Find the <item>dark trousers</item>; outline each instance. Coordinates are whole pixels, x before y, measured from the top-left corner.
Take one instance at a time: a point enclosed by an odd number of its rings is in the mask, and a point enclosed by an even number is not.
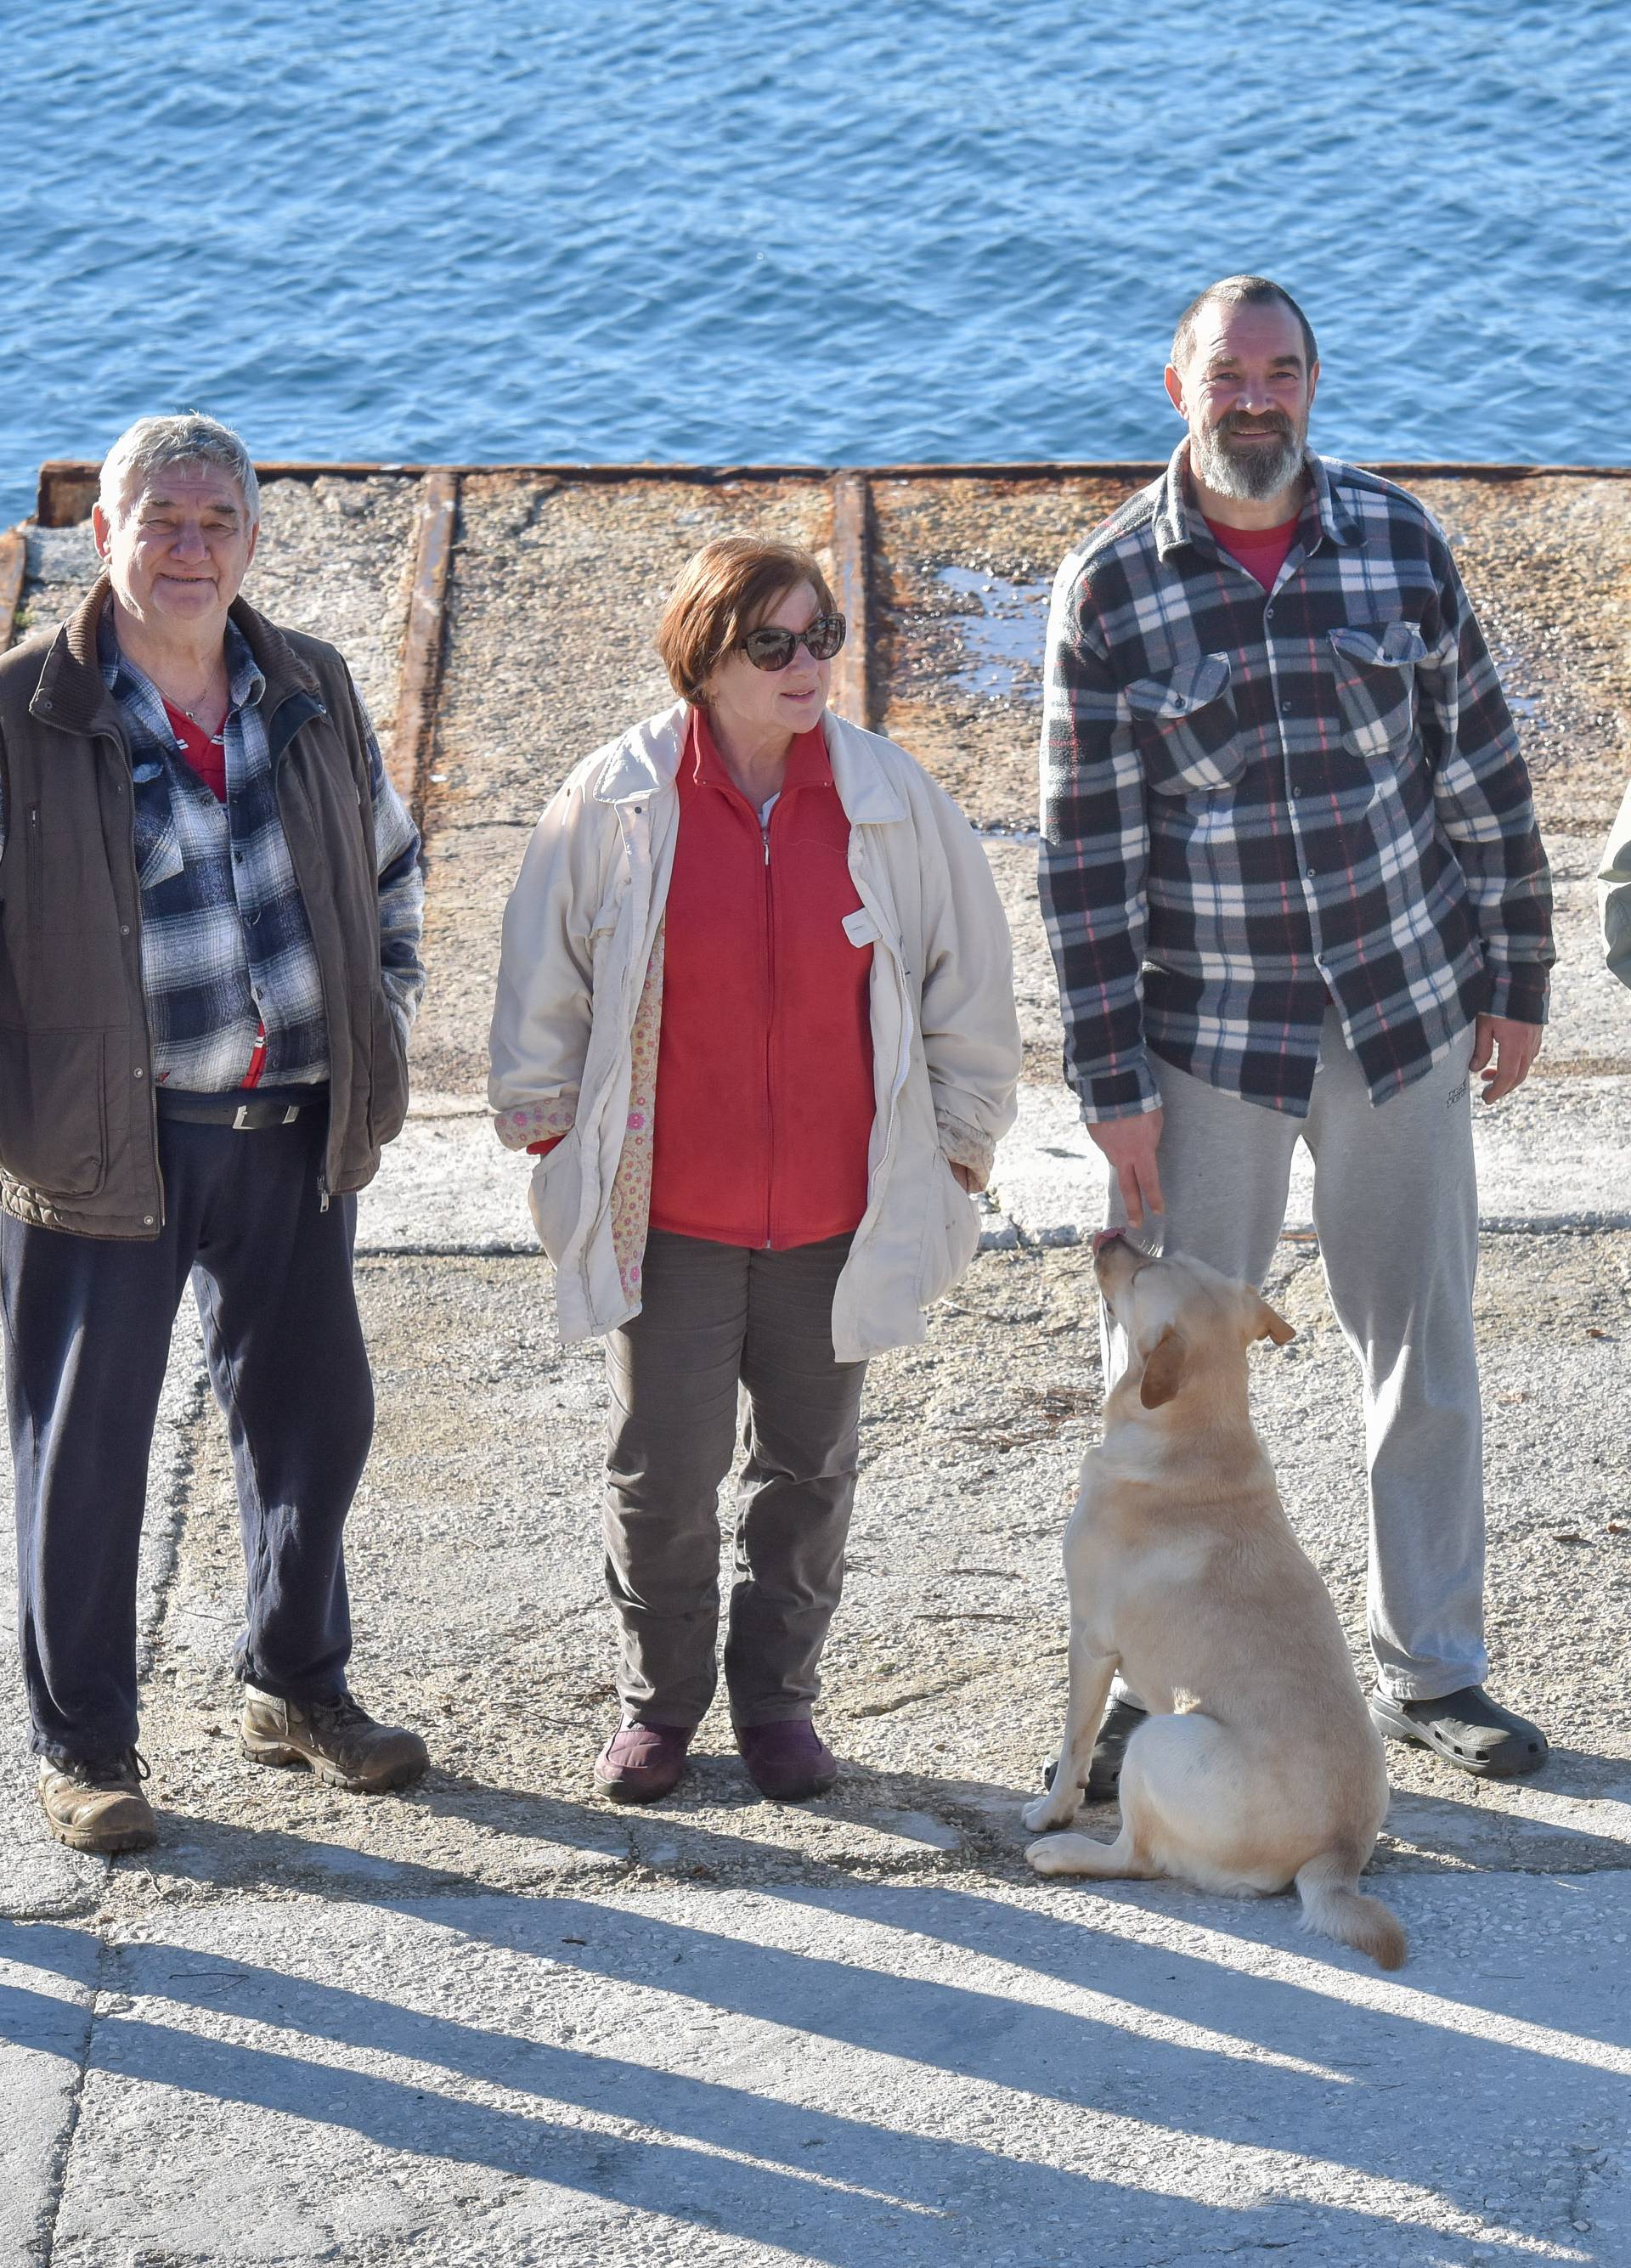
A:
[[[9,1423],[16,1476],[20,1646],[36,1751],[54,1761],[109,1756],[134,1745],[137,1733],[136,1581],[149,1456],[173,1322],[188,1274],[193,1275],[212,1383],[228,1423],[247,1572],[247,1624],[234,1656],[240,1677],[291,1701],[330,1697],[343,1690],[351,1641],[341,1532],[365,1462],[373,1430],[373,1386],[351,1281],[355,1200],[319,1201],[326,1114],[318,1108],[288,1126],[252,1131],[161,1119],[159,1137],[166,1219],[156,1242],[107,1241],[0,1220],[0,1292],[4,1304]]]
[[[736,1577],[730,1604],[724,1668],[734,1722],[751,1726],[809,1716],[819,1690],[817,1665],[840,1591],[859,1453],[859,1410],[867,1365],[835,1361],[831,1336],[832,1294],[852,1242],[849,1235],[777,1253],[652,1231],[643,1261],[642,1313],[607,1340],[611,1402],[604,1523],[607,1585],[623,1630],[619,1683],[625,1721],[695,1727],[715,1693],[719,1588],[718,1493],[734,1454],[740,1388],[746,1391],[746,1458],[735,1532]]]

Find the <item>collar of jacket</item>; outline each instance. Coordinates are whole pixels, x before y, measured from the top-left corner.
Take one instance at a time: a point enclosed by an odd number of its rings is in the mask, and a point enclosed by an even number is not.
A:
[[[98,638],[100,617],[110,595],[110,580],[105,572],[50,643],[30,705],[30,713],[77,734],[120,730],[119,709],[102,676]],[[289,696],[301,695],[323,706],[316,677],[276,627],[240,597],[228,610],[264,680],[263,706],[273,716]]]
[[[681,701],[630,731],[613,747],[590,792],[595,800],[616,805],[633,803],[672,788],[683,753],[690,714],[689,703]],[[844,811],[852,824],[888,823],[906,818],[906,806],[876,753],[891,744],[827,711],[822,720],[833,777]]]
[[[1164,560],[1174,549],[1201,538],[1211,543],[1209,532],[1189,504],[1186,479],[1190,444],[1186,435],[1174,452],[1166,469],[1155,484],[1153,523],[1158,554]],[[1308,450],[1303,460],[1311,482],[1312,496],[1323,534],[1333,543],[1345,546],[1361,544],[1365,541],[1364,525],[1335,489],[1325,460]]]

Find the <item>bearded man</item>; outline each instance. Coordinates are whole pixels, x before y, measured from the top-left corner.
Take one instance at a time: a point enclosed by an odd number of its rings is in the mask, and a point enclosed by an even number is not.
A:
[[[1548,1753],[1542,1732],[1487,1697],[1480,1410],[1472,1307],[1479,1224],[1470,1110],[1472,1078],[1491,1104],[1522,1083],[1539,1050],[1552,958],[1549,886],[1525,770],[1494,666],[1442,533],[1406,490],[1305,446],[1319,371],[1313,330],[1289,293],[1261,276],[1229,276],[1200,293],[1178,320],[1165,387],[1188,431],[1164,472],[1063,563],[1050,612],[1043,751],[1042,899],[1061,987],[1067,1075],[1111,1174],[1110,1228],[1161,1221],[1165,1245],[1261,1285],[1283,1223],[1294,1145],[1305,1140],[1315,1161],[1314,1219],[1331,1300],[1363,1370],[1369,1475],[1371,1713],[1379,1729],[1481,1776],[1531,1772]],[[1139,1708],[1122,1692],[1106,1712],[1089,1792],[1108,1794]],[[1105,1323],[1106,1381],[1127,1359]]]
[[[20,1648],[46,1825],[63,1844],[104,1853],[151,1845],[157,1832],[137,1751],[137,1571],[149,1453],[176,1307],[193,1277],[213,1384],[229,1423],[248,1578],[247,1623],[236,1646],[244,1753],[360,1793],[400,1786],[425,1768],[420,1737],[372,1720],[347,1690],[351,1633],[341,1532],[369,1449],[374,1404],[351,1274],[356,1198],[405,1116],[407,1035],[423,983],[418,836],[389,779],[343,659],[329,645],[272,623],[238,595],[260,533],[256,475],[241,439],[214,419],[144,418],[122,436],[104,463],[92,528],[105,571],[69,622],[0,659],[0,1279],[18,1514]]]

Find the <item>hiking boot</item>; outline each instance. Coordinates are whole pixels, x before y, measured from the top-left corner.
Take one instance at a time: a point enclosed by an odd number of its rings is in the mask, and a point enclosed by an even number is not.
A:
[[[771,1800],[799,1800],[827,1793],[838,1778],[838,1764],[808,1720],[790,1719],[754,1727],[736,1727],[736,1742],[751,1779],[761,1793]]]
[[[1384,1737],[1424,1745],[1472,1776],[1507,1778],[1539,1771],[1549,1756],[1549,1744],[1539,1727],[1491,1701],[1480,1685],[1472,1685],[1440,1698],[1400,1700],[1376,1690],[1369,1698],[1369,1710],[1373,1724]]]
[[[693,1728],[649,1724],[624,1726],[612,1734],[595,1760],[593,1774],[601,1790],[616,1801],[635,1803],[653,1802],[671,1793],[684,1772]]]
[[[326,1785],[351,1793],[380,1793],[399,1788],[420,1776],[429,1765],[427,1746],[416,1733],[375,1722],[348,1691],[330,1700],[299,1703],[284,1700],[246,1683],[240,1729],[241,1752],[251,1761],[271,1766],[306,1766]]]
[[[149,1848],[159,1840],[154,1814],[139,1785],[151,1776],[144,1759],[133,1749],[114,1756],[76,1760],[62,1766],[42,1758],[39,1767],[38,1793],[50,1835],[61,1844],[79,1851],[108,1855]]]

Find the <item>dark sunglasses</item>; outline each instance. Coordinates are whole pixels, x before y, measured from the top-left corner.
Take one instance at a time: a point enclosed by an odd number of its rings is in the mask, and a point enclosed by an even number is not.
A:
[[[842,647],[846,635],[846,619],[842,613],[816,615],[805,629],[797,632],[776,626],[762,626],[747,632],[738,644],[749,660],[756,669],[779,672],[791,665],[798,645],[802,643],[812,659],[819,662],[830,661]]]

